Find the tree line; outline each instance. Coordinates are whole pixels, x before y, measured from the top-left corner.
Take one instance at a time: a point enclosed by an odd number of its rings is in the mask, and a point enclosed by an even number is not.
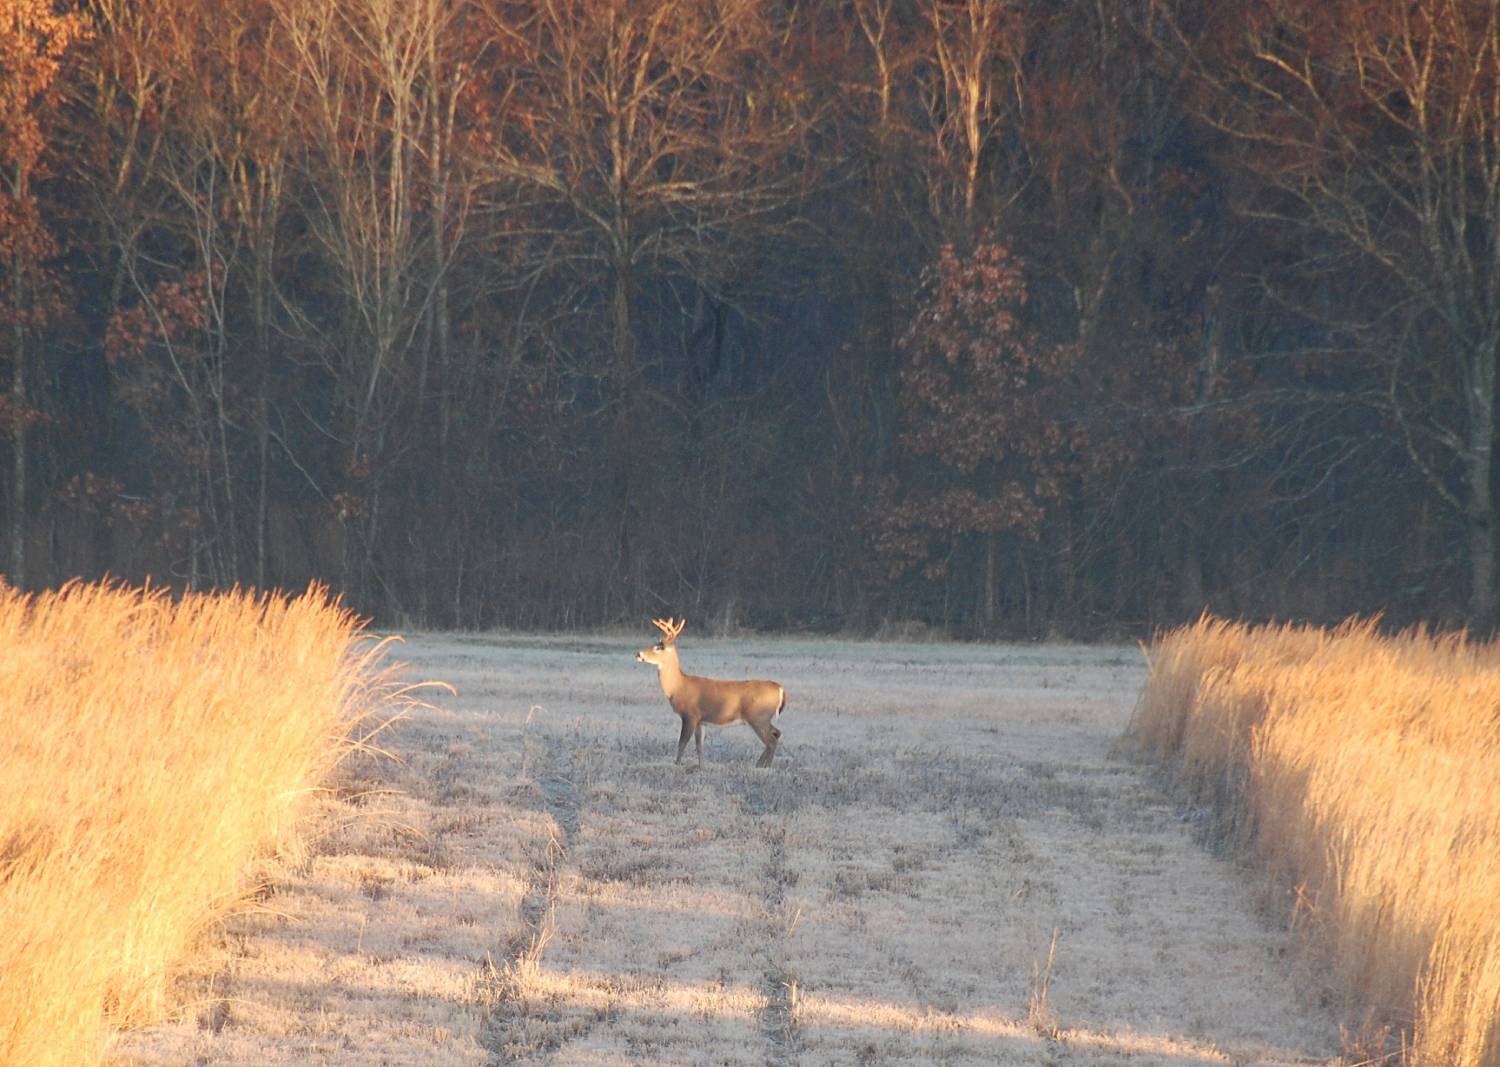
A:
[[[1164,0],[11,0],[0,18],[0,342],[5,575],[23,588],[106,574],[191,588],[329,583],[362,612],[401,625],[575,627],[681,613],[718,627],[936,627],[962,634],[1094,634],[1171,623],[1203,611],[1327,620],[1356,611],[1487,626],[1496,614],[1495,396],[1500,306],[1500,0],[1271,0],[1250,6]]]

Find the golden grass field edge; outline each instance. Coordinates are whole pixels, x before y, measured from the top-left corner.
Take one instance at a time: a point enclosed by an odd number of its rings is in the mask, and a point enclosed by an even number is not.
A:
[[[1129,728],[1142,750],[1172,767],[1178,784],[1195,802],[1214,806],[1229,839],[1253,856],[1285,899],[1287,918],[1307,932],[1309,946],[1332,968],[1346,996],[1350,1051],[1378,1058],[1449,1067],[1500,1067],[1500,644],[1419,629],[1382,635],[1375,621],[1353,620],[1331,629],[1300,625],[1249,625],[1207,617],[1160,637],[1147,652],[1151,672]]]
[[[107,584],[74,584],[29,596],[0,586],[0,807],[0,1063],[77,1065],[99,1061],[111,1028],[155,1019],[165,1007],[170,979],[205,929],[247,900],[258,858],[295,849],[309,800],[341,758],[372,741],[409,699],[387,659],[388,643],[367,636],[362,623],[319,587],[295,597],[237,591],[170,598],[162,592]]]

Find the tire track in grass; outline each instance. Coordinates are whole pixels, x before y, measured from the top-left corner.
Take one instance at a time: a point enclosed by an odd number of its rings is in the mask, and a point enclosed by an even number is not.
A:
[[[796,1067],[800,1060],[802,1041],[798,1017],[799,979],[789,960],[789,944],[801,914],[787,900],[787,891],[795,886],[799,877],[788,861],[787,835],[797,804],[797,796],[783,777],[768,782],[763,771],[756,771],[750,787],[745,809],[758,821],[758,832],[767,853],[762,880],[762,902],[765,918],[763,929],[763,970],[761,982],[765,1000],[760,1017],[760,1029],[767,1042],[769,1067]]]
[[[544,851],[533,859],[525,875],[525,887],[519,909],[521,928],[508,938],[500,953],[500,961],[486,960],[484,986],[489,1009],[481,1041],[493,1065],[552,1058],[565,1044],[590,1032],[598,1018],[557,1018],[538,1013],[531,991],[538,984],[543,954],[555,930],[555,918],[564,869],[579,826],[580,791],[570,775],[571,759],[561,740],[548,734],[534,735],[523,728],[522,779],[535,788],[535,807],[550,816],[553,826]]]

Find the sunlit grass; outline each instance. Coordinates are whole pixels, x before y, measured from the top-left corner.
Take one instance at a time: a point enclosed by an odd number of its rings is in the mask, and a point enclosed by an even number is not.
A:
[[[316,589],[294,599],[238,593],[171,598],[125,588],[75,584],[54,593],[26,597],[0,585],[0,900],[0,1064],[90,1064],[101,1054],[108,1027],[148,1020],[162,1009],[170,976],[205,927],[245,900],[257,857],[294,848],[306,801],[337,762],[395,714],[404,697],[383,664],[385,646],[364,636],[357,620]]]
[[[1244,844],[1288,893],[1289,908],[1349,991],[1352,1024],[1368,1018],[1389,1026],[1410,1062],[1458,1067],[1500,1066],[1500,645],[1418,631],[1384,637],[1369,623],[1349,623],[1333,630],[1296,626],[1253,627],[1208,618],[1160,638],[1150,653],[1151,673],[1131,728],[1144,749],[1176,766],[1181,783],[1197,800],[1217,806],[1235,840]]]

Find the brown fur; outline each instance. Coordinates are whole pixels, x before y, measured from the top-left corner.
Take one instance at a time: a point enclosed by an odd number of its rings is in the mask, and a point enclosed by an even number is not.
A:
[[[702,765],[702,731],[704,724],[727,726],[739,722],[747,723],[765,745],[757,766],[769,766],[782,733],[772,721],[785,706],[786,696],[783,686],[771,681],[731,681],[711,679],[687,674],[682,671],[674,642],[681,625],[674,631],[658,622],[668,638],[637,653],[637,660],[658,666],[661,688],[682,722],[676,761],[680,764],[689,739],[695,739],[699,765]]]

